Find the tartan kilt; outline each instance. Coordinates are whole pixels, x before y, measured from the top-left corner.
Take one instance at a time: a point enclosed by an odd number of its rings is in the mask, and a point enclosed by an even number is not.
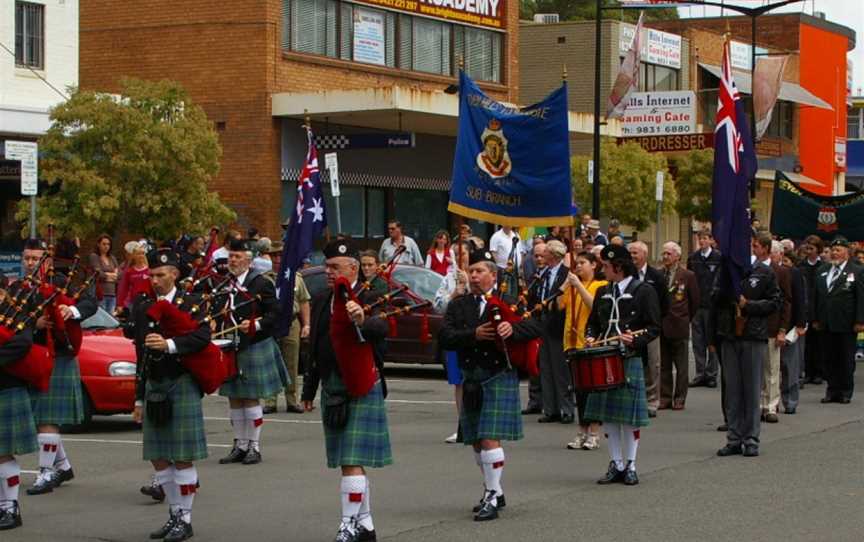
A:
[[[515,441],[523,439],[523,431],[518,376],[516,371],[504,371],[493,376],[489,371],[476,369],[464,372],[465,380],[482,381],[482,406],[480,412],[468,412],[464,407],[460,417],[464,445],[471,445],[482,439]]]
[[[649,422],[644,375],[641,357],[637,356],[625,359],[625,385],[620,388],[603,392],[592,392],[588,394],[584,416],[585,419],[599,420],[603,422],[624,424],[639,427],[647,426]]]
[[[367,395],[359,398],[350,398],[348,404],[348,420],[346,426],[338,431],[324,426],[326,455],[328,468],[337,468],[343,466],[358,466],[379,468],[393,463],[386,409],[381,383],[377,381]],[[334,375],[330,379],[330,388],[333,392],[340,386],[344,387],[339,377]],[[327,394],[326,388],[322,386],[321,405],[326,404]],[[322,405],[322,419],[324,414],[324,409]]]
[[[33,452],[38,449],[36,429],[32,414],[30,397],[25,387],[14,387],[0,390],[0,456],[7,455],[21,455]]]
[[[202,395],[199,386],[188,372],[179,377],[168,395],[171,405],[171,418],[167,424],[157,427],[150,422],[146,413],[146,403],[143,409],[144,414],[143,427],[143,460],[162,459],[172,461],[192,461],[206,458],[208,454],[201,399]],[[151,386],[148,381],[147,388]]]
[[[273,338],[270,337],[237,352],[237,365],[241,374],[235,379],[225,383],[219,388],[219,395],[231,398],[256,399],[268,398],[278,393],[282,388],[285,375],[287,375],[278,345]]]
[[[84,417],[83,393],[79,366],[77,358],[73,356],[59,356],[55,358],[49,388],[46,392],[40,392],[30,389],[34,422],[38,425],[72,425],[80,423]]]

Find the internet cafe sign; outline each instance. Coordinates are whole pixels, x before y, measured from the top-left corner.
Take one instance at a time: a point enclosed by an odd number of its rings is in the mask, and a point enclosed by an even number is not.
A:
[[[629,137],[659,135],[690,134],[695,132],[696,108],[695,92],[689,91],[641,92],[632,93],[622,119],[622,136]]]
[[[407,13],[417,14],[439,19],[485,27],[493,29],[506,29],[505,5],[507,0],[352,0],[355,2]]]
[[[643,62],[679,69],[681,68],[681,56],[682,40],[681,36],[643,27],[641,39],[642,47],[641,58]],[[624,55],[629,49],[635,33],[635,26],[630,24],[622,23],[619,45],[619,54]]]

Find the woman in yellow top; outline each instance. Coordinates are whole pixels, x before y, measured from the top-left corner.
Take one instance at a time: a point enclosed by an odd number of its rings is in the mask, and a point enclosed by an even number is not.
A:
[[[559,308],[565,311],[564,350],[581,349],[585,347],[585,334],[587,322],[593,305],[594,296],[599,288],[607,284],[602,278],[601,264],[594,254],[587,252],[581,252],[575,258],[574,273],[570,273],[566,282],[562,287],[565,293],[558,298]],[[579,417],[579,429],[575,439],[567,444],[567,448],[591,450],[599,447],[599,421],[584,419],[583,414],[588,393],[576,391],[576,400]]]

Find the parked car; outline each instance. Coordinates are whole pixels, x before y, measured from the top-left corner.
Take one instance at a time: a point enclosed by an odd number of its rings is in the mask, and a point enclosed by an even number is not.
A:
[[[396,318],[397,326],[396,334],[386,338],[387,349],[384,362],[397,363],[433,364],[440,362],[440,355],[437,343],[437,336],[443,322],[443,315],[430,307],[426,314],[430,336],[424,343],[421,339],[423,312],[414,312]],[[397,265],[393,271],[391,290],[404,285],[417,297],[432,302],[444,279],[441,275],[424,267],[405,265]],[[314,296],[327,288],[323,265],[306,269],[301,272],[308,290]],[[408,294],[402,293],[394,297],[395,304],[415,303]]]
[[[136,352],[132,341],[124,337],[119,321],[100,307],[95,314],[82,322],[83,339],[81,349],[78,355],[84,399],[85,419],[83,423],[88,423],[94,414],[105,415],[121,413],[130,413],[134,410],[135,392]]]

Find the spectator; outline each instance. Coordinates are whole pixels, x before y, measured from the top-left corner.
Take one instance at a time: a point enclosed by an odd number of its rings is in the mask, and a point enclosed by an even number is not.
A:
[[[763,371],[761,401],[762,416],[763,420],[769,423],[777,423],[780,400],[780,361],[781,349],[785,344],[786,334],[791,324],[791,280],[789,269],[783,268],[780,264],[783,253],[782,247],[778,241],[773,241],[769,232],[760,232],[753,244],[753,252],[759,262],[771,268],[774,273],[778,285],[782,293],[783,300],[780,311],[772,314],[767,320],[767,324],[769,340],[767,356],[763,361]]]
[[[495,262],[499,269],[499,281],[500,279],[500,271],[507,268],[511,253],[515,255],[513,263],[516,267],[522,264],[522,254],[518,248],[519,236],[510,226],[502,226],[491,238],[489,244],[489,250],[493,255]],[[516,251],[512,250],[516,244]]]
[[[806,282],[802,271],[798,264],[794,249],[786,249],[782,258],[782,266],[790,271],[792,300],[791,311],[791,322],[795,329],[788,332],[786,337],[787,341],[781,352],[780,380],[780,390],[781,400],[786,414],[795,414],[799,400],[800,378],[804,351],[805,335],[807,328],[807,311]]]
[[[576,237],[570,241],[570,250],[565,257],[564,264],[571,270],[575,269],[575,259],[576,255],[580,254],[585,251],[584,248],[584,243],[581,237]]]
[[[709,342],[712,335],[709,318],[711,307],[712,292],[714,288],[716,276],[721,266],[721,253],[713,247],[713,236],[709,230],[705,229],[699,232],[697,237],[699,248],[688,257],[687,268],[695,274],[699,290],[700,306],[693,318],[691,328],[693,353],[695,361],[695,376],[688,386],[693,387],[701,386],[716,387],[719,368],[719,364],[717,352],[709,349]]]
[[[251,240],[256,241],[260,239],[260,235],[258,229],[253,227],[249,227],[247,231],[247,239]]]
[[[264,274],[271,273],[273,269],[273,262],[270,254],[273,249],[271,241],[267,236],[259,238],[255,247],[257,254],[252,261],[251,268],[259,273]]]
[[[224,259],[227,261],[229,251],[228,247],[232,240],[239,240],[243,238],[240,232],[232,229],[233,230],[228,230],[223,238],[223,245],[214,251],[212,255],[212,259],[215,263],[218,260]]]
[[[604,246],[609,244],[608,238],[599,231],[600,227],[599,221],[595,219],[591,219],[586,226],[586,233],[588,238],[595,245],[602,245]]]
[[[370,290],[387,292],[387,286],[384,280],[378,275],[379,265],[378,254],[373,250],[363,250],[360,254],[361,279],[370,284]]]
[[[655,268],[648,265],[648,249],[646,243],[639,241],[634,241],[627,247],[637,271],[637,279],[653,287],[656,293],[662,315],[666,313],[668,298],[663,273]],[[644,372],[646,395],[649,417],[654,417],[659,406],[660,398],[660,382],[659,375],[661,362],[660,347],[660,338],[656,337],[649,342],[641,354]]]
[[[149,278],[149,269],[146,256],[146,248],[147,246],[138,242],[133,248],[129,264],[125,270],[117,292],[117,303],[119,311],[130,307],[135,296],[139,293],[147,290]]]
[[[190,238],[180,258],[181,268],[181,278],[194,276],[197,269],[203,262],[205,241],[203,236],[196,235]]]
[[[534,248],[538,245],[542,244],[545,245],[545,240],[543,235],[535,234],[531,240],[530,250],[526,253],[532,256],[524,258],[523,268],[523,276],[528,283],[534,275],[539,269]]]
[[[548,233],[545,238],[546,241],[556,240],[566,244],[566,242],[562,233],[560,226],[552,226],[548,228]]]
[[[444,230],[439,230],[436,234],[431,247],[430,247],[426,257],[425,266],[443,276],[446,276],[455,263],[455,256],[451,248],[449,234]]]
[[[542,237],[534,244],[532,256],[535,271],[530,275],[529,286],[529,293],[536,290],[540,282],[540,278],[546,273],[546,244]],[[540,376],[530,377],[529,384],[529,398],[525,409],[521,410],[523,415],[530,414],[538,414],[542,412],[543,403],[542,400],[542,386]]]
[[[101,294],[98,305],[110,314],[114,314],[117,304],[117,284],[119,279],[118,262],[111,252],[113,243],[111,237],[105,233],[97,238],[93,253],[89,255],[88,263],[91,270],[98,272],[96,281],[96,292]]]
[[[395,263],[421,266],[424,262],[422,255],[415,241],[411,238],[403,234],[402,225],[398,220],[391,220],[388,224],[388,230],[389,238],[384,240],[379,251],[379,259],[381,262],[388,263],[394,255],[398,247],[404,246],[405,250],[396,258]]]
[[[590,221],[591,223],[592,218],[591,214],[582,214],[581,223],[577,227],[577,231],[576,233],[578,237],[583,237],[583,238],[588,236],[588,228]]]
[[[617,234],[609,237],[609,244],[613,245],[624,246],[624,240],[622,236]]]
[[[620,221],[614,218],[610,220],[607,231],[607,236],[610,240],[615,236],[620,236],[623,243],[623,236],[620,230]]]
[[[820,258],[823,247],[823,240],[815,235],[809,235],[802,244],[804,255],[799,265],[805,280],[807,296],[807,322],[813,322],[816,318],[816,295],[817,281],[820,277],[819,270],[826,262]],[[824,371],[823,352],[826,348],[822,343],[823,331],[811,328],[807,333],[804,349],[804,373],[806,377],[806,382],[820,386],[823,382]]]

